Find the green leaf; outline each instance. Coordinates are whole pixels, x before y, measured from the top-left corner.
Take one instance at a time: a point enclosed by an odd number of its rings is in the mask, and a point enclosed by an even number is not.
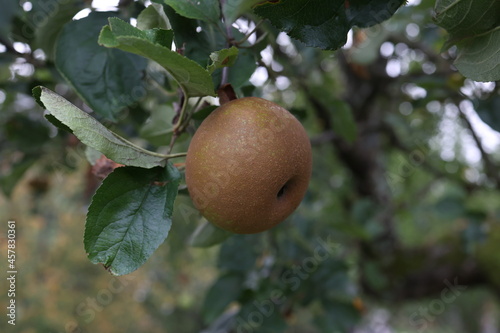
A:
[[[332,105],[333,113],[333,131],[347,141],[352,143],[356,140],[357,136],[357,128],[355,120],[350,106],[346,103],[338,100]]]
[[[390,1],[382,0],[360,0],[356,1],[334,0],[298,1],[281,1],[267,2],[255,6],[254,10],[259,16],[269,19],[274,26],[309,46],[332,50],[338,49],[347,42],[347,34],[353,26],[366,27],[372,26],[390,18],[406,0],[399,0]]]
[[[4,133],[6,141],[14,143],[17,149],[26,154],[36,154],[40,153],[41,146],[50,139],[50,131],[48,127],[36,120],[30,119],[30,117],[21,113],[14,113],[9,117],[4,126],[5,126]]]
[[[35,30],[35,36],[34,47],[43,49],[48,59],[54,60],[55,51],[55,47],[59,34],[67,22],[71,21],[72,17],[82,9],[82,3],[78,0],[74,0],[70,1],[66,1],[58,6],[43,6],[47,3],[37,3],[33,9],[33,19],[41,17],[45,17],[37,26]]]
[[[456,42],[470,37],[474,37],[487,32],[498,26],[500,19],[500,2],[489,0],[437,0],[435,7],[435,20],[437,24],[447,30],[452,44]]]
[[[350,24],[363,28],[370,27],[389,19],[399,8],[407,2],[407,0],[396,0],[392,1],[382,0],[364,0],[350,1],[337,1],[337,4],[343,2],[341,11],[345,11],[346,16]]]
[[[355,289],[348,274],[348,267],[345,262],[334,257],[335,255],[329,254],[329,256],[319,264],[317,269],[311,273],[310,286],[304,286],[304,289],[308,290],[312,299],[342,299],[351,298]]]
[[[454,63],[457,68],[464,76],[477,81],[493,81],[500,80],[500,2],[488,0],[437,0],[435,8],[435,22],[448,31],[449,37],[446,48],[456,44],[457,48],[457,56]]]
[[[185,17],[193,19],[197,19],[213,23],[217,23],[220,18],[220,9],[218,0],[164,0],[166,4],[170,6],[179,14]]]
[[[237,59],[238,55],[238,49],[233,46],[228,49],[224,49],[214,52],[210,56],[211,61],[212,59],[212,64],[209,65],[207,69],[210,74],[214,72],[217,69],[225,67],[230,67],[234,65]]]
[[[192,118],[195,122],[197,128],[214,110],[218,108],[218,106],[214,105],[210,105],[206,107],[205,107],[193,114]]]
[[[243,304],[237,316],[235,332],[243,332],[274,333],[281,333],[285,332],[287,328],[287,324],[280,310],[280,306],[275,304],[269,297],[269,294],[266,294],[266,299],[258,296],[252,297],[253,301]],[[256,318],[263,318],[256,322],[255,319],[255,312],[262,315]],[[253,328],[258,328],[254,332]],[[259,322],[258,326],[254,325]]]
[[[146,30],[145,32],[145,36],[154,43],[156,43],[160,45],[170,49],[172,46],[172,44],[174,36],[174,32],[171,30],[167,30],[155,28],[155,29]]]
[[[150,5],[140,13],[137,19],[137,28],[141,30],[146,30],[155,28],[159,28],[167,30],[171,29],[171,27],[168,18],[165,13],[162,5],[154,3]]]
[[[219,277],[217,281],[212,285],[206,294],[202,308],[202,313],[205,323],[211,323],[221,314],[222,314],[229,304],[234,301],[237,300],[242,291],[242,286],[245,278],[242,275],[233,273],[228,273]]]
[[[460,72],[464,76],[473,80],[483,82],[500,80],[500,26],[493,30],[474,38],[470,38],[457,44],[458,50],[454,64]]]
[[[84,239],[85,249],[90,260],[94,263],[101,263],[115,275],[122,275],[130,273],[139,268],[165,240],[170,230],[172,212],[180,178],[178,170],[168,163],[166,168],[145,169],[133,167],[121,167],[114,170],[103,182],[94,196],[87,215]]]
[[[117,113],[125,107],[137,101],[143,97],[145,91],[142,85],[143,76],[147,63],[144,58],[117,50],[112,50],[99,46],[97,42],[100,30],[107,22],[107,17],[117,13],[93,12],[88,17],[66,24],[59,37],[56,47],[55,55],[56,59],[55,63],[58,70],[82,98],[96,113],[109,119],[115,121]]]
[[[73,130],[69,127],[64,124],[51,114],[45,114],[44,116],[46,119],[48,121],[56,127],[61,130],[71,133],[73,133]]]
[[[475,110],[483,122],[490,126],[494,131],[500,132],[500,95],[497,94],[487,99],[479,99],[474,101]]]
[[[203,223],[198,226],[191,236],[189,240],[189,244],[194,247],[210,247],[217,244],[221,243],[225,240],[232,235],[232,233],[222,229],[209,222],[205,220]]]
[[[99,122],[88,114],[75,106],[65,99],[54,92],[44,87],[38,86],[33,89],[33,95],[39,104],[47,110],[51,116],[63,125],[71,129],[74,135],[78,137],[83,143],[99,151],[107,157],[115,162],[127,165],[148,168],[165,165],[165,156],[148,151],[137,146],[109,130]]]
[[[203,67],[207,67],[210,54],[215,51],[226,47],[226,39],[224,35],[220,33],[219,26],[202,21],[186,18],[176,13],[172,8],[167,6],[165,10],[173,29],[175,32],[175,43],[183,48],[185,56],[195,61]]]
[[[214,96],[214,87],[209,73],[202,67],[195,62],[166,47],[159,41],[156,38],[158,34],[153,35],[140,30],[117,18],[109,18],[109,26],[104,27],[99,38],[99,43],[104,46],[109,47],[115,47],[125,51],[134,53],[145,57],[155,61],[169,72],[174,79],[183,87],[188,96]]]
[[[316,323],[326,332],[348,332],[352,330],[355,325],[359,323],[360,318],[360,314],[352,303],[333,301],[325,301],[323,304],[323,309],[324,313],[320,316],[316,317]]]
[[[224,17],[226,21],[232,24],[236,19],[244,13],[248,11],[256,4],[262,0],[227,0],[222,3],[222,10]]]
[[[210,106],[205,107],[193,114],[192,119],[191,117],[192,123],[193,123],[195,128],[198,128],[205,119],[219,106],[212,105],[208,105]]]
[[[151,116],[140,130],[140,136],[144,138],[149,142],[155,145],[160,146],[168,145],[174,128],[173,121],[176,114],[173,109],[172,105],[160,105],[152,111]]]
[[[86,146],[85,151],[85,156],[87,160],[91,165],[95,165],[98,160],[103,156],[102,153],[92,148],[93,147]]]
[[[10,30],[12,20],[19,10],[20,8],[18,2],[14,1],[7,1],[2,3],[2,9],[0,12],[0,37],[4,37],[6,38]]]
[[[235,271],[245,271],[249,270],[253,267],[258,255],[260,254],[262,245],[257,235],[234,235],[227,239],[222,245],[219,254],[218,263],[217,265],[220,270]]]
[[[235,89],[243,86],[248,83],[250,78],[255,71],[257,64],[254,54],[250,50],[246,49],[241,49],[238,54],[236,61],[231,70],[229,70],[229,75],[228,80]]]
[[[238,89],[245,85],[250,85],[249,80],[252,75],[255,71],[257,64],[254,53],[250,50],[246,49],[239,49],[237,58],[232,66],[228,71],[228,75],[227,82],[231,83],[234,89]],[[218,69],[212,73],[213,81],[216,83],[221,82],[222,76],[222,70]]]

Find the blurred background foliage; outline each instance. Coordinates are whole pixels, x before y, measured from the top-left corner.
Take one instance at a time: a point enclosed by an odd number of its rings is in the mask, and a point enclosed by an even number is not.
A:
[[[237,63],[225,73],[220,70],[213,76],[217,86],[223,78],[232,84],[239,96],[258,95],[284,105],[298,117],[309,132],[313,146],[314,168],[310,188],[301,206],[284,224],[258,235],[228,237],[222,244],[206,248],[190,247],[191,236],[201,221],[184,189],[176,201],[171,234],[144,266],[128,276],[115,277],[87,260],[82,241],[86,211],[99,182],[87,160],[85,147],[73,136],[50,125],[31,97],[31,88],[41,84],[52,89],[88,112],[93,112],[61,74],[55,50],[66,25],[96,10],[134,22],[150,1],[3,1],[0,17],[0,187],[0,241],[2,268],[6,260],[6,221],[17,220],[18,284],[18,322],[6,332],[328,332],[427,332],[431,333],[464,332],[500,333],[499,291],[500,175],[498,171],[500,139],[500,99],[498,82],[479,83],[464,78],[451,64],[457,49],[442,50],[447,34],[432,22],[433,0],[411,0],[388,21],[366,29],[352,28],[346,46],[335,52],[306,47],[271,26],[247,9],[233,25],[232,35],[236,41],[256,29],[241,45]],[[130,99],[127,108],[116,110],[114,123],[95,110],[93,115],[114,131],[149,149],[165,150],[170,141],[169,133],[179,98],[177,86],[155,63],[142,68],[143,93]],[[206,66],[209,53],[227,46],[227,37],[212,23],[179,16],[170,6],[162,5],[175,34],[175,42],[186,56]],[[210,108],[195,115],[189,128],[176,142],[175,152],[186,151],[191,135]],[[1,305],[7,301],[3,279]],[[86,64],[77,64],[84,73]]]

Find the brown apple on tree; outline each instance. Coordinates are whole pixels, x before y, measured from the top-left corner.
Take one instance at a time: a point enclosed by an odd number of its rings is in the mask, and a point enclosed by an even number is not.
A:
[[[227,102],[212,112],[202,123],[193,137],[187,153],[185,175],[189,192],[195,206],[207,220],[221,228],[238,234],[249,234],[261,232],[271,228],[283,221],[297,208],[305,194],[309,183],[312,167],[312,155],[310,142],[307,134],[301,123],[289,112],[282,107],[265,99],[253,97],[246,97]]]

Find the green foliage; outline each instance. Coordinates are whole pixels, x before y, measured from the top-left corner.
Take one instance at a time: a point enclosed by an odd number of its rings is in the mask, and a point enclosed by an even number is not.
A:
[[[449,34],[448,46],[452,45],[456,45],[458,49],[457,56],[454,63],[463,75],[477,81],[492,81],[500,79],[500,28],[500,3],[497,1],[485,0],[437,0],[435,10],[436,12],[435,17],[437,24],[447,30]]]
[[[207,324],[213,322],[216,318],[220,316],[231,302],[238,298],[242,291],[243,277],[242,275],[234,273],[227,273],[218,278],[208,291],[205,297],[202,308],[203,319]]]
[[[497,1],[483,0],[473,0],[469,1],[461,0],[437,0],[435,7],[435,19],[438,24],[447,30],[450,39],[449,43],[454,43],[461,40],[469,38],[473,38],[478,35],[486,33],[497,26],[499,22],[498,14],[500,9],[500,6]]]
[[[33,15],[47,15],[47,17],[42,25],[35,30],[35,37],[34,46],[43,49],[49,59],[53,60],[55,55],[55,47],[58,40],[59,34],[66,23],[68,23],[75,14],[83,8],[81,0],[73,0],[64,3],[59,6],[55,6],[51,7],[52,10],[48,13],[46,13],[42,1],[35,5],[33,11]]]
[[[179,171],[170,164],[165,168],[144,169],[133,167],[124,167],[118,168],[108,176],[99,188],[94,196],[88,211],[84,239],[85,249],[92,263],[102,263],[114,275],[121,275],[131,273],[145,263],[151,255],[166,238],[171,227],[173,206],[180,178]]]
[[[140,135],[147,140],[152,144],[159,146],[164,146],[169,144],[174,130],[174,122],[175,113],[173,110],[171,105],[163,105],[157,107],[151,114],[150,119],[142,127],[140,131]]]
[[[226,29],[221,23],[217,24],[209,24],[204,21],[199,21],[191,20],[178,14],[172,8],[167,7],[166,12],[170,20],[172,27],[175,32],[175,41],[177,45],[182,45],[184,55],[189,58],[197,62],[204,67],[208,67],[213,60],[212,58],[218,52],[227,48],[227,41],[222,31]],[[229,60],[233,67],[238,69],[238,71],[233,70],[229,72],[227,81],[231,83],[234,88],[239,88],[246,84],[256,68],[256,58],[255,54],[259,49],[239,49],[232,47],[225,51],[230,56]],[[212,74],[215,86],[221,83],[222,74],[220,70],[215,70]],[[241,36],[241,32],[230,26],[230,33],[234,36]],[[243,43],[243,46],[248,47],[249,43]],[[230,6],[229,2],[225,5]]]
[[[239,17],[245,13],[249,12],[254,5],[262,0],[227,0],[222,8],[222,13],[227,22],[233,22]]]
[[[162,5],[153,3],[142,11],[139,15],[137,19],[137,27],[141,30],[146,30],[158,28],[168,30],[171,28],[168,18],[165,13],[163,9]]]
[[[359,313],[353,305],[348,303],[338,303],[326,302],[324,305],[324,313],[317,317],[316,319],[318,326],[322,328],[323,331],[328,332],[335,332],[339,331],[341,332],[348,331],[359,319]]]
[[[170,49],[171,38],[165,39],[166,31],[162,30],[157,30],[148,32],[144,32],[117,18],[109,18],[109,25],[104,27],[99,37],[99,42],[102,46],[117,48],[143,56],[155,61],[169,72],[189,97],[212,95],[214,94],[212,81],[208,72],[203,68],[191,60]]]
[[[30,154],[34,153],[41,148],[42,144],[49,139],[49,128],[43,126],[39,126],[37,122],[22,114],[15,114],[7,120],[6,124],[5,139],[9,141],[17,142],[20,149],[24,152]],[[30,136],[23,135],[23,131],[29,131]]]
[[[20,8],[13,2],[7,2],[2,4],[2,10],[0,13],[0,36],[7,36],[10,30],[11,22],[19,10]]]
[[[337,0],[324,0],[304,3],[289,1],[265,1],[255,7],[255,13],[269,20],[279,29],[286,32],[292,37],[297,39],[309,46],[330,50],[335,50],[343,46],[347,40],[347,34],[353,26],[370,27],[390,18],[405,1],[401,0],[394,1],[376,0],[351,1]]]
[[[225,230],[219,228],[213,224],[205,220],[193,233],[190,239],[189,244],[194,247],[209,247],[221,243],[233,234]]]
[[[262,245],[262,241],[254,236],[250,235],[235,235],[227,239],[223,244],[222,244],[218,260],[217,267],[222,271],[246,272],[252,269],[260,251],[259,247]]]
[[[22,160],[11,164],[9,172],[3,172],[0,176],[0,183],[2,191],[6,196],[10,197],[17,183],[21,180],[25,173],[30,167],[34,165],[37,160],[37,157],[26,157]]]
[[[178,14],[175,10],[170,7],[166,7],[165,10],[171,24],[172,28],[175,32],[174,36],[175,44],[182,48],[184,56],[198,63],[203,67],[207,66],[209,62],[209,55],[213,52],[227,47],[225,39],[219,30],[221,29],[220,25],[210,25],[203,21],[192,20]]]
[[[493,110],[500,110],[500,95],[497,94],[491,98],[485,99],[479,99],[475,100],[475,108],[480,118],[487,124],[496,131],[500,132],[500,114],[497,112],[490,112]]]
[[[147,168],[151,168],[157,166],[164,166],[166,157],[146,150],[141,148],[112,132],[92,117],[52,91],[44,87],[36,87],[33,91],[34,96],[39,104],[50,112],[48,113],[67,128],[85,144],[102,153],[109,158],[115,161],[126,165]]]
[[[349,105],[341,101],[336,101],[332,104],[335,111],[333,124],[333,128],[335,132],[349,142],[355,141],[357,134],[356,124],[351,111]]]
[[[45,125],[23,113],[12,113],[10,116],[6,117],[4,121],[0,121],[4,131],[0,133],[0,147],[2,151],[0,159],[0,163],[3,167],[0,170],[0,189],[6,196],[10,197],[18,181],[20,181],[28,169],[34,165],[40,157],[44,150],[45,146],[50,139],[50,129]],[[16,151],[22,151],[22,154],[16,156]],[[26,131],[31,134],[28,137]]]
[[[220,7],[218,1],[216,0],[199,1],[193,0],[178,1],[172,0],[165,0],[165,3],[170,6],[178,13],[183,16],[188,18],[202,20],[211,23],[218,24],[220,17]]]
[[[210,55],[210,59],[212,60],[212,64],[207,67],[209,73],[213,73],[217,69],[225,67],[230,67],[234,65],[236,61],[238,54],[238,50],[235,46],[215,52]]]
[[[117,50],[109,50],[98,45],[97,40],[101,28],[110,16],[116,14],[111,12],[102,13],[96,12],[83,19],[70,22],[65,25],[57,42],[56,51],[56,66],[65,78],[96,113],[111,120],[115,121],[118,112],[127,106],[135,102],[142,97],[141,91],[137,92],[137,87],[141,85],[143,73],[147,62],[137,56]],[[87,46],[82,49],[82,45]]]
[[[455,61],[455,64],[463,75],[474,80],[484,82],[498,80],[500,77],[500,69],[498,65],[500,61],[500,46],[500,26],[497,22],[497,26],[490,32],[476,36],[472,39],[468,39],[457,43],[457,45],[459,52]]]

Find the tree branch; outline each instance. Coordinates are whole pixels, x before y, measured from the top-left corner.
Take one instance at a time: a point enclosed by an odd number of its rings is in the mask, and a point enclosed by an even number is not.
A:
[[[13,55],[23,59],[28,63],[34,66],[35,67],[41,67],[45,65],[45,63],[33,57],[32,53],[22,53],[17,51],[14,47],[10,40],[7,39],[2,36],[0,36],[0,44],[4,45],[6,49],[7,52]]]
[[[482,159],[485,172],[488,177],[494,181],[496,187],[500,190],[500,177],[497,172],[498,168],[495,164],[490,158],[489,154],[485,150],[481,140],[474,129],[470,121],[460,107],[458,107],[459,111],[460,118],[462,119],[466,126],[469,130],[481,154]]]

